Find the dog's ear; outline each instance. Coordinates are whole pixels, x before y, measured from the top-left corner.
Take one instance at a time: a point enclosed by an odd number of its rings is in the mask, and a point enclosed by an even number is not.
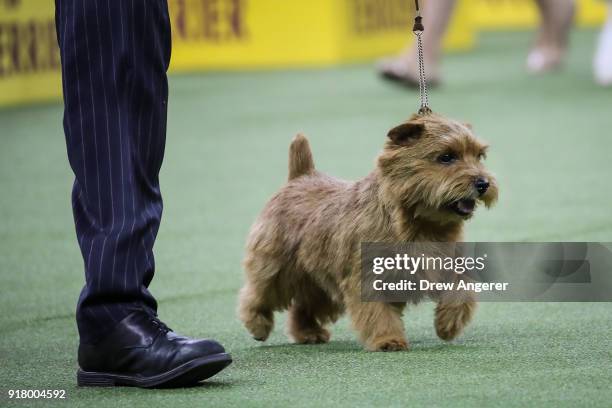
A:
[[[407,122],[396,127],[392,129],[388,132],[388,136],[395,144],[400,145],[408,145],[415,141],[419,139],[423,133],[425,129],[424,125],[420,123],[411,122]]]
[[[462,124],[469,129],[471,131],[473,131],[473,127],[472,124],[466,122]]]

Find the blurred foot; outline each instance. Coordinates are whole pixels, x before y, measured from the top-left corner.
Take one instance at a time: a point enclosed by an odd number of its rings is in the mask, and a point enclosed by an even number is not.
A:
[[[380,60],[377,65],[377,71],[383,78],[400,83],[411,88],[419,88],[419,78],[418,61],[415,56],[405,54],[398,56]],[[434,87],[438,85],[440,81],[437,67],[431,62],[426,61],[425,64],[427,83],[429,87]]]
[[[600,85],[605,86],[612,86],[612,10],[612,6],[608,6],[611,8],[608,12],[608,20],[602,30],[599,39],[598,47],[594,59],[594,74],[596,82]]]
[[[77,373],[78,386],[131,386],[147,388],[158,387],[172,387],[191,386],[216,374],[232,362],[231,357],[220,344],[213,340],[197,340],[178,335],[171,330],[155,316],[139,309],[123,319],[108,337],[98,344],[92,345],[80,344],[78,359],[80,368]]]
[[[561,68],[567,50],[556,47],[539,47],[531,50],[527,59],[527,71],[533,74],[539,74],[551,72]]]

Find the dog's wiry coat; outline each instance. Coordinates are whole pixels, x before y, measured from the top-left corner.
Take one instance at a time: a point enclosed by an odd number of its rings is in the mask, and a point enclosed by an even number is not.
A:
[[[290,148],[289,181],[267,204],[254,224],[248,238],[245,260],[246,282],[240,293],[239,314],[249,332],[258,340],[265,340],[273,328],[273,311],[289,310],[288,332],[298,344],[328,342],[330,335],[326,327],[347,310],[361,340],[368,350],[402,350],[408,347],[401,318],[405,303],[360,302],[360,242],[454,242],[461,240],[464,220],[470,217],[475,203],[493,204],[497,197],[497,184],[480,161],[486,147],[474,137],[469,126],[433,114],[425,116],[414,116],[407,122],[391,130],[376,167],[367,177],[355,182],[343,181],[316,171],[307,139],[297,135]],[[435,324],[437,333],[442,339],[449,340],[457,336],[469,321],[475,308],[474,298],[469,293],[459,301],[446,299],[443,293],[430,293],[437,302]],[[473,184],[479,179],[486,180],[488,184],[485,192],[477,191]]]

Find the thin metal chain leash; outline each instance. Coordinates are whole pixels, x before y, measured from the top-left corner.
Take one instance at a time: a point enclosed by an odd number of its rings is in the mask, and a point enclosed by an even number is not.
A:
[[[427,84],[424,65],[424,61],[422,37],[424,31],[424,27],[422,23],[422,17],[420,13],[419,2],[415,0],[416,11],[415,22],[413,27],[413,31],[417,39],[418,60],[419,70],[419,81],[420,99],[421,105],[419,110],[419,114],[428,114],[432,112],[429,106]]]

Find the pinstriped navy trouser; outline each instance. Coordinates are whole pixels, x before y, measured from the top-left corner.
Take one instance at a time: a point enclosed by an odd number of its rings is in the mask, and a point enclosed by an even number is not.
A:
[[[96,343],[136,306],[156,310],[157,304],[147,288],[154,274],[153,246],[162,214],[162,202],[158,177],[164,154],[168,90],[166,73],[170,58],[171,41],[170,24],[166,0],[56,0],[56,27],[62,62],[65,112],[64,123],[68,157],[76,178],[73,186],[72,203],[77,236],[84,261],[86,283],[81,293],[77,308],[77,322],[82,343]]]

